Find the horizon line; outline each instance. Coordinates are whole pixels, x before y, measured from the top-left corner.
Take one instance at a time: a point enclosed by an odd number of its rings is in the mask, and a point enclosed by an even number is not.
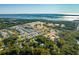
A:
[[[75,15],[79,16],[79,13],[5,13],[6,14],[56,14],[67,15]],[[4,14],[4,13],[3,13],[3,14]]]

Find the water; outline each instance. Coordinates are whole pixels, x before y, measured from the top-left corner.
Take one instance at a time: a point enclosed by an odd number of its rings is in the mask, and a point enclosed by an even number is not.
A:
[[[74,16],[72,17],[77,16],[79,16],[79,15],[71,15],[59,14],[0,14],[0,18],[14,18],[27,19],[40,19],[53,20],[67,20],[71,19],[70,20],[73,18],[69,17],[71,18],[65,17],[63,16]]]
[[[56,18],[61,16],[65,16],[64,15],[58,14],[0,14],[0,17],[27,17],[25,16],[30,17],[51,17],[52,19],[52,17]]]

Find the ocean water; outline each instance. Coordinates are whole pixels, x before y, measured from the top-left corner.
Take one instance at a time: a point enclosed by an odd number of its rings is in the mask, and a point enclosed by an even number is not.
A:
[[[67,16],[71,16],[76,17],[74,16],[79,16],[79,15],[71,15],[59,14],[0,14],[0,18],[13,18],[26,19],[40,19],[53,20],[62,20],[71,19],[73,17],[64,17]]]

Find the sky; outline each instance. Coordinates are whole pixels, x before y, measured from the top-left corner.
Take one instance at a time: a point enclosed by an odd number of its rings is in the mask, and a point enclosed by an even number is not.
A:
[[[52,13],[50,14],[55,13],[70,13],[79,14],[79,4],[0,4],[0,14],[31,14],[36,13],[34,14],[41,13],[47,13],[49,14]]]

